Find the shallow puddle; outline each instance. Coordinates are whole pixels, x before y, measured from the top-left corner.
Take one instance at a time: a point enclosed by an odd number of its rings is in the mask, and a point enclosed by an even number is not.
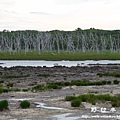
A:
[[[56,107],[46,106],[46,104],[44,103],[38,102],[36,102],[34,103],[38,105],[35,107],[40,108],[50,109],[57,110],[61,110],[66,108],[62,108]]]

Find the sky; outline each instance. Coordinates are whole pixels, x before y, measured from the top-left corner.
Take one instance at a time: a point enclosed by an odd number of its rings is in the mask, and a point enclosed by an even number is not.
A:
[[[41,31],[58,30],[64,30],[68,31],[74,30],[78,28],[85,29],[94,28],[98,29],[111,30],[116,30],[120,29],[120,0],[0,0],[0,31],[5,30],[37,30]]]

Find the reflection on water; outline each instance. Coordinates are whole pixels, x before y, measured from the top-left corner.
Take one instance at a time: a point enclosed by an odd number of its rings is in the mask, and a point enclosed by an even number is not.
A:
[[[46,104],[44,103],[38,102],[36,102],[34,103],[38,105],[35,107],[39,108],[52,109],[57,110],[61,110],[65,108],[54,107],[46,106]]]
[[[31,100],[35,98],[33,98],[10,98],[7,100],[12,101],[18,101]]]
[[[92,60],[80,61],[50,61],[38,60],[40,61],[34,60],[0,60],[0,64],[1,62],[0,66],[5,67],[21,66],[33,66],[35,67],[39,66],[43,67],[44,66],[48,67],[59,66],[65,66],[69,67],[74,66],[83,66],[91,64],[120,64],[120,60],[100,60],[96,61]]]

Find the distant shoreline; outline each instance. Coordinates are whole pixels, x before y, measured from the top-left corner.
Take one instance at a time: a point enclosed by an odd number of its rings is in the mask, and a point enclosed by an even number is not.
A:
[[[23,51],[18,52],[20,53],[16,52],[11,52],[10,54],[7,50],[6,52],[0,52],[0,60],[39,60],[54,61],[68,60],[73,61],[89,60],[120,60],[120,53],[118,52],[103,52],[105,53],[100,52],[96,53],[98,52],[59,52],[61,53],[53,52],[44,52],[38,53],[35,51],[30,51],[25,54]]]

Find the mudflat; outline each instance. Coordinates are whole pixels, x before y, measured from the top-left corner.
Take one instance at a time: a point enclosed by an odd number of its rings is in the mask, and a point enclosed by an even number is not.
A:
[[[112,76],[99,76],[98,73],[113,72],[120,72],[120,66],[119,64],[117,65],[91,65],[87,66],[65,67],[58,66],[54,67],[20,67],[4,68],[0,67],[0,81],[4,81],[1,85],[0,83],[1,87],[8,88],[9,92],[0,94],[0,98],[1,100],[5,99],[9,101],[9,105],[7,110],[4,110],[0,112],[0,120],[56,120],[61,115],[60,117],[67,120],[67,118],[70,120],[84,120],[85,115],[89,116],[96,115],[101,115],[99,116],[106,115],[112,115],[116,116],[120,115],[120,107],[115,107],[116,111],[117,112],[111,113],[112,112],[107,113],[103,113],[99,112],[95,113],[91,112],[91,107],[95,107],[99,109],[103,108],[103,107],[108,109],[109,111],[112,107],[109,102],[102,103],[98,103],[94,105],[84,102],[83,101],[82,106],[78,107],[71,107],[71,105],[69,101],[65,101],[65,97],[69,95],[77,95],[89,93],[98,94],[109,94],[114,96],[115,95],[120,94],[120,84],[113,84],[113,81],[116,80],[120,81],[120,77]],[[78,86],[74,85],[62,86],[62,88],[58,89],[47,89],[36,91],[37,90],[32,90],[33,87],[40,84],[45,84],[49,82],[64,82],[77,81],[75,80],[80,80],[84,81],[88,80],[93,82],[104,81],[111,81],[111,84],[101,85]],[[26,109],[22,109],[19,105],[22,100],[28,100],[31,104],[30,108]],[[97,120],[101,119],[103,120],[107,118],[88,118]],[[8,85],[8,84],[12,83],[13,85],[12,87]],[[113,119],[112,117],[108,119]],[[19,91],[16,90],[19,89]],[[116,119],[118,118],[113,118]]]

